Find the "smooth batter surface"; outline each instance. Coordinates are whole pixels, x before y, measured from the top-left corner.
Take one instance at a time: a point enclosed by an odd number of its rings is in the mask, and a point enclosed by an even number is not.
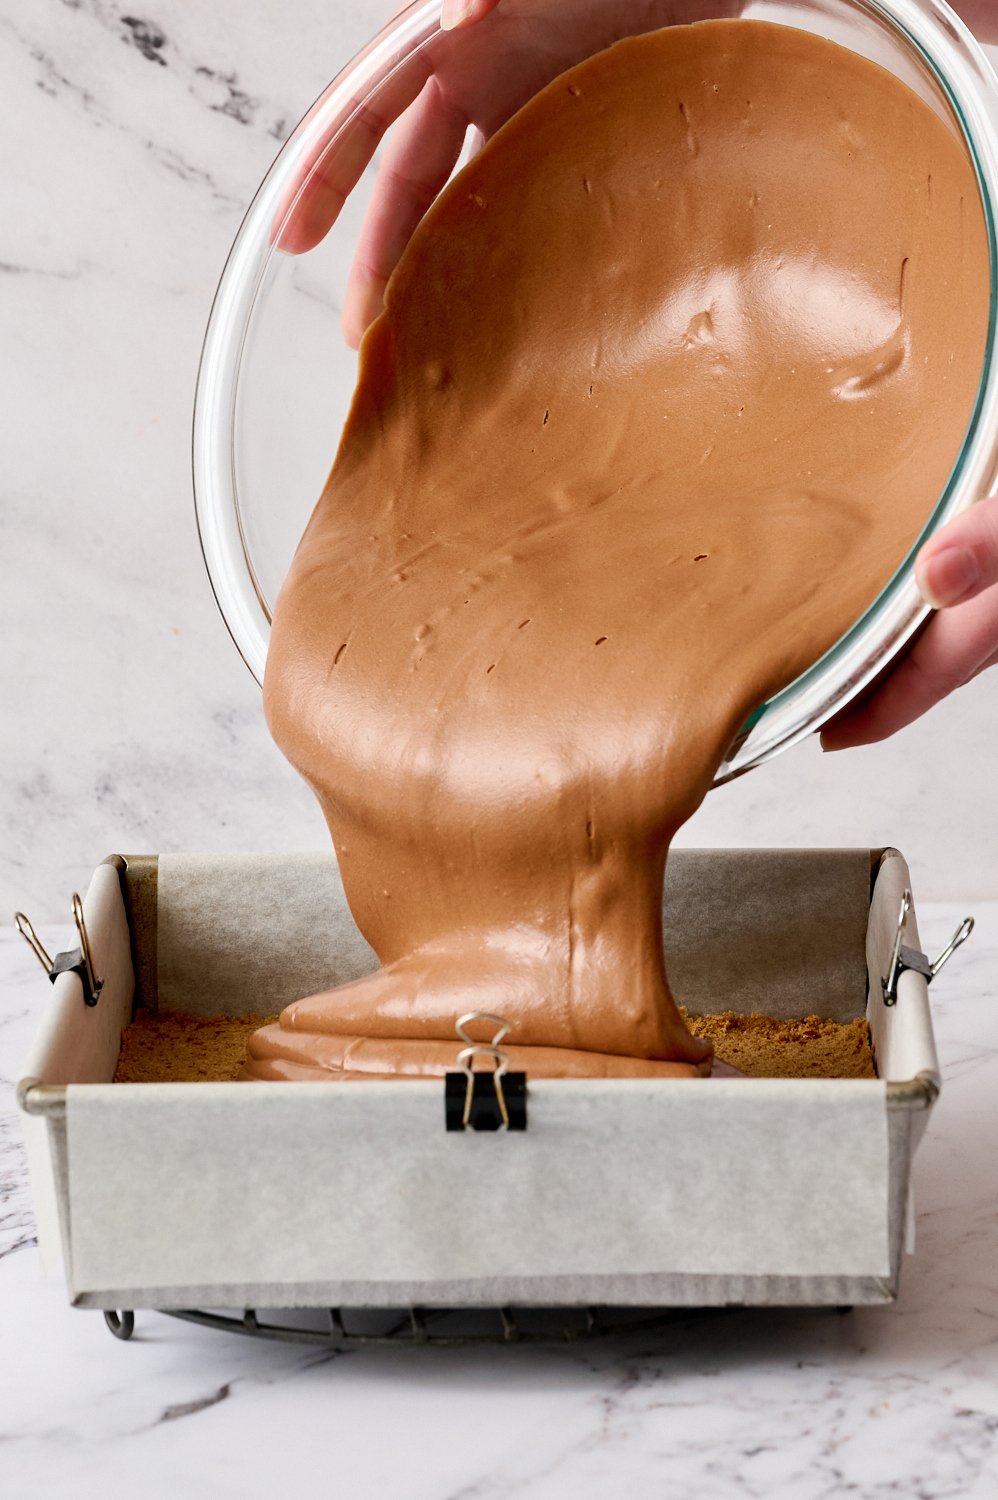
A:
[[[727,746],[749,712],[816,660],[867,608],[915,541],[952,470],[977,392],[988,319],[988,253],[976,181],[951,130],[905,86],[865,60],[804,32],[740,20],[677,28],[622,42],[561,77],[512,119],[427,214],[389,285],[386,311],[364,339],[357,392],[332,474],[299,548],[275,612],[265,688],[266,714],[277,742],[315,789],[332,831],[352,912],[383,963],[375,976],[297,1003],[251,1039],[249,1075],[274,1078],[436,1070],[453,1064],[455,1017],[480,1008],[510,1021],[513,1063],[540,1075],[695,1072],[709,1067],[710,1043],[689,1034],[667,988],[659,912],[668,842],[703,799]]]

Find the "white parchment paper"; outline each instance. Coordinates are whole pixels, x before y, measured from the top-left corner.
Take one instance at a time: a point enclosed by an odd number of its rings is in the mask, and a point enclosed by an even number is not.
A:
[[[346,1085],[111,1085],[110,1007],[91,1012],[68,998],[34,1052],[39,1077],[70,1084],[67,1103],[68,1171],[59,1213],[71,1232],[70,1282],[78,1296],[125,1288],[159,1288],[160,1306],[170,1287],[283,1286],[292,1305],[296,1287],[351,1284],[358,1297],[382,1284],[420,1288],[431,1302],[435,1286],[489,1287],[531,1278],[557,1300],[584,1299],[595,1277],[608,1301],[644,1276],[756,1278],[874,1278],[886,1289],[891,1272],[891,1169],[885,1083],[876,1080],[535,1081],[528,1084],[529,1129],[521,1135],[446,1134],[440,1081]],[[333,860],[320,855],[273,860],[164,860],[161,867],[161,1002],[182,1009],[270,1009],[294,995],[364,972],[374,961],[347,914]],[[675,860],[670,897],[682,886],[687,972],[720,1009],[753,992],[800,1015],[837,985],[850,1014],[866,1003],[864,932],[868,913],[869,855],[854,853],[690,855]],[[120,905],[105,874],[91,934],[112,969],[117,1017],[132,977]],[[879,1022],[882,1044],[894,1058],[932,1065],[920,1025],[900,1052],[909,1007],[898,1007]],[[766,918],[743,915],[765,890],[772,897]],[[871,937],[871,963],[883,945],[880,916]],[[875,912],[889,911],[895,893],[885,885]],[[826,947],[839,953],[838,966],[818,963]],[[889,881],[908,878],[900,860]]]
[[[377,968],[377,958],[358,930],[347,905],[335,857],[331,853],[278,856],[163,855],[159,857],[157,911],[158,1007],[196,1014],[272,1014],[289,1002],[359,977]]]
[[[562,1082],[531,1085],[525,1134],[446,1134],[440,1082],[333,1085],[188,1085],[73,1089],[69,1105],[73,1287],[78,1291],[115,1287],[311,1281],[412,1281],[558,1275],[571,1296],[573,1275],[674,1271],[695,1274],[886,1275],[889,1269],[887,1128],[883,1085],[875,1082]]]
[[[82,904],[96,974],[104,980],[97,1007],[85,1007],[81,979],[69,971],[58,976],[41,1011],[38,1029],[23,1068],[19,1094],[36,1083],[56,1084],[104,1082],[113,1076],[119,1049],[121,1031],[131,1017],[133,986],[129,933],[117,872],[108,865],[98,866]],[[48,1121],[41,1117],[23,1114],[22,1125],[29,1164],[40,1254],[44,1271],[52,1270],[62,1257],[62,1245],[67,1236],[60,1234],[59,1192],[53,1173]]]
[[[695,1013],[759,1011],[781,1017],[815,1013],[841,1021],[863,1015],[866,1001],[866,937],[870,898],[870,853],[865,850],[677,850],[670,857],[664,906],[665,945],[673,991]],[[275,856],[162,855],[158,875],[158,986],[160,1007],[198,1014],[271,1013],[293,1001],[373,971],[378,962],[350,915],[334,855],[330,853]]]

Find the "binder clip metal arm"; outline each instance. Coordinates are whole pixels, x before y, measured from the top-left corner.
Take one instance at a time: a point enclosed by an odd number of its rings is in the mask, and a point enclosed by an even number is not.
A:
[[[898,985],[901,974],[907,970],[921,974],[929,985],[959,948],[970,936],[975,926],[973,917],[965,918],[947,945],[933,962],[923,952],[904,945],[903,939],[908,917],[911,909],[911,892],[907,888],[903,894],[890,964],[887,975],[881,980],[884,1004],[888,1007],[896,1006]]]
[[[84,1002],[89,1008],[97,1005],[104,980],[96,974],[80,896],[74,892],[72,898],[72,909],[80,947],[59,953],[52,960],[27,916],[22,911],[14,914],[15,926],[35,954],[53,985],[61,973],[72,972],[79,976],[83,989]]]

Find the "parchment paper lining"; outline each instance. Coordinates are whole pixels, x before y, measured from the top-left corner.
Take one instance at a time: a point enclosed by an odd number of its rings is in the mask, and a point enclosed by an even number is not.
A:
[[[660,1084],[540,1082],[531,1089],[529,1130],[520,1136],[446,1135],[439,1083],[268,1086],[176,1085],[73,1090],[69,1108],[74,1285],[92,1290],[140,1279],[143,1284],[318,1280],[422,1280],[558,1274],[571,1300],[576,1276],[613,1273],[887,1275],[887,1128],[883,1086],[873,1082],[805,1083],[789,1130],[784,1089],[769,1082]]]
[[[675,851],[670,858],[664,912],[665,944],[673,992],[696,1014],[758,1011],[783,1018],[815,1013],[843,1022],[864,1014],[866,999],[866,940],[871,882],[869,850],[835,851]],[[292,1001],[371,972],[378,962],[354,924],[332,853],[279,856],[160,856],[158,882],[158,988],[160,1008],[199,1014],[273,1013]]]
[[[585,1301],[596,1284],[607,1301],[627,1301],[641,1278],[700,1277],[701,1284],[762,1285],[772,1278],[887,1288],[897,1279],[897,1193],[907,1186],[908,1151],[890,1148],[885,1086],[879,1081],[531,1082],[529,1130],[523,1136],[446,1135],[440,1083],[336,1085],[73,1085],[67,1093],[68,1182],[60,1185],[60,1215],[71,1230],[70,1284],[75,1296],[131,1287],[286,1286],[289,1306],[306,1286],[423,1286],[430,1302],[436,1286],[488,1290],[498,1285],[557,1284],[560,1301]],[[885,888],[870,919],[868,851],[840,854],[687,854],[676,858],[671,899],[686,904],[682,924],[690,982],[718,1008],[743,1008],[748,995],[763,993],[795,1014],[832,1009],[814,997],[839,995],[842,1019],[862,1011],[866,995],[864,940],[869,920],[871,974],[880,972],[893,891]],[[162,1004],[238,1011],[266,1006],[363,971],[373,962],[346,914],[331,859],[163,860]],[[68,1006],[37,1060],[49,1082],[60,1082],[58,1060],[87,1055],[86,1028],[106,1024],[85,1006]],[[91,934],[131,984],[120,902],[101,872]],[[889,1039],[910,1013],[899,1008],[878,1021],[887,1055],[933,1066],[920,1029],[904,1053]],[[740,903],[769,891],[769,920],[740,919]],[[741,949],[743,972],[717,975],[713,958]],[[899,856],[889,879],[908,880]],[[840,962],[822,966],[823,950]]]

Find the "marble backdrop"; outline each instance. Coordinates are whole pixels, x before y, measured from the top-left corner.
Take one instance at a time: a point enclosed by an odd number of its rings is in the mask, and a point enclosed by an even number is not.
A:
[[[216,282],[243,209],[283,139],[326,82],[374,30],[390,0],[157,0],[139,14],[111,0],[0,0],[0,90],[5,106],[0,224],[1,612],[4,648],[0,662],[0,911],[23,905],[40,921],[65,920],[70,892],[108,851],[231,850],[323,847],[327,835],[311,799],[268,740],[257,691],[218,619],[201,562],[191,500],[189,438],[191,406],[200,342]],[[810,743],[712,796],[684,836],[697,844],[901,844],[911,860],[920,896],[972,899],[998,894],[995,744],[998,740],[998,678],[983,679],[886,746],[832,757]]]
[[[564,1345],[437,1349],[359,1348],[340,1353],[242,1338],[139,1312],[130,1345],[111,1339],[98,1313],[70,1309],[61,1276],[41,1279],[12,1085],[49,990],[32,957],[11,929],[0,926],[0,1487],[5,1500],[271,1500],[276,1495],[362,1500],[792,1500],[993,1500],[998,1491],[998,1289],[994,1250],[998,1234],[998,1160],[994,1148],[994,1103],[998,1086],[998,1030],[993,977],[998,956],[998,904],[978,908],[979,930],[933,989],[931,1000],[946,1084],[915,1162],[916,1250],[905,1262],[897,1306],[858,1308],[848,1316],[791,1308],[682,1311],[663,1329]],[[941,946],[964,910],[951,904],[920,909],[921,930],[929,947]],[[51,937],[69,943],[71,930],[61,927]]]

